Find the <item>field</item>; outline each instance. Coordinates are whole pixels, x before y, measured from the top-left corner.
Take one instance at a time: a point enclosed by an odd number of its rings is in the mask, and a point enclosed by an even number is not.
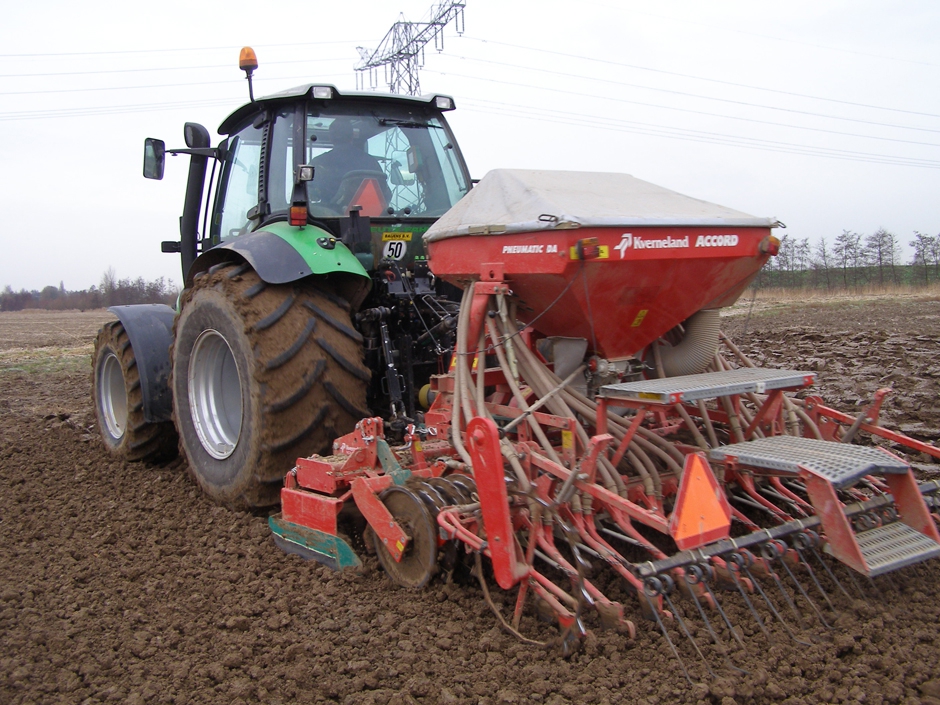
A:
[[[637,639],[600,630],[595,623],[580,652],[565,660],[557,649],[524,644],[501,631],[474,578],[434,583],[422,593],[392,588],[372,557],[361,571],[334,572],[278,551],[262,517],[213,506],[197,492],[181,459],[161,466],[122,463],[109,457],[98,438],[90,399],[89,358],[96,328],[111,315],[99,312],[2,312],[0,324],[0,702],[6,703],[447,703],[806,703],[940,703],[940,560],[861,584],[853,599],[834,592],[829,630],[811,614],[800,623],[790,619],[796,641],[777,623],[768,623],[768,639],[740,605],[728,607],[749,648],[731,655],[743,673],[713,662],[719,677],[711,680],[693,654],[684,656],[698,684],[689,686],[655,624],[636,616]],[[724,328],[754,359],[764,365],[818,371],[817,392],[835,407],[856,413],[879,387],[894,387],[882,415],[884,423],[927,441],[940,440],[940,301],[928,298],[885,296],[808,302],[738,304]],[[491,585],[491,594],[504,613],[511,611],[513,596]],[[530,636],[551,637],[553,629],[529,622]],[[923,476],[937,476],[927,457],[919,457]],[[672,637],[686,651],[681,634],[672,626]]]

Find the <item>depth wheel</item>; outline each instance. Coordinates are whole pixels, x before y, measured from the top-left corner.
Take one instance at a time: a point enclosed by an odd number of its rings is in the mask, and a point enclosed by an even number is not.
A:
[[[382,501],[410,539],[400,562],[396,563],[376,533],[375,544],[377,558],[393,583],[409,589],[419,589],[426,585],[437,570],[437,537],[436,524],[423,500],[406,488],[394,486],[384,491],[381,496]]]
[[[181,311],[174,326],[174,342],[171,355],[174,416],[190,470],[203,491],[216,502],[243,508],[265,507],[278,503],[284,476],[296,463],[296,458],[326,451],[336,436],[351,431],[357,421],[369,415],[365,400],[370,373],[362,364],[362,336],[351,326],[348,303],[327,291],[317,289],[313,280],[282,285],[266,285],[248,264],[221,263],[200,276],[181,298]]]
[[[149,423],[144,420],[141,384],[135,355],[123,324],[119,320],[104,324],[98,333],[92,358],[92,395],[99,431],[104,444],[112,454],[133,461],[145,460],[156,461],[173,457],[177,451],[177,436],[172,423],[168,421]]]

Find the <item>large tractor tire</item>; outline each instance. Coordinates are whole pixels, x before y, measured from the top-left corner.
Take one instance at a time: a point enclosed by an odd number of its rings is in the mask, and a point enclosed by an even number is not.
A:
[[[266,507],[277,503],[285,474],[296,464],[296,458],[326,451],[337,436],[351,431],[357,421],[369,415],[365,394],[371,374],[363,365],[362,336],[351,326],[349,303],[309,280],[282,285],[266,285],[248,264],[221,263],[199,277],[181,299],[181,311],[174,326],[171,381],[175,421],[193,477],[208,496],[219,503],[242,508]]]
[[[92,361],[93,378],[92,393],[99,431],[105,446],[115,455],[133,461],[158,461],[173,457],[177,451],[177,434],[171,421],[149,423],[144,419],[141,383],[136,358],[125,328],[119,320],[103,325],[97,336]]]

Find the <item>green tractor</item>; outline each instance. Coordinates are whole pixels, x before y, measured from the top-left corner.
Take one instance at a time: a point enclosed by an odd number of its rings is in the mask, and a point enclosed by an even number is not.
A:
[[[162,304],[111,307],[118,319],[99,330],[93,360],[93,395],[101,436],[112,453],[133,460],[156,460],[182,449],[197,484],[215,501],[237,507],[264,507],[277,503],[285,472],[302,456],[329,451],[333,439],[348,432],[364,417],[381,414],[392,437],[421,422],[419,397],[430,376],[446,369],[453,343],[459,292],[429,273],[421,234],[472,188],[467,168],[443,114],[455,107],[451,97],[341,92],[332,85],[312,84],[253,100],[235,111],[220,125],[221,142],[212,148],[207,130],[195,122],[184,125],[185,149],[167,149],[161,140],[145,140],[144,177],[162,179],[166,154],[188,154],[191,160],[178,241],[162,242],[162,251],[181,254],[184,289],[175,310]]]

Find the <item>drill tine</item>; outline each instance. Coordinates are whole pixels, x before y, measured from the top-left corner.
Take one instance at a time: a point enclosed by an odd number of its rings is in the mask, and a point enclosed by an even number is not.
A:
[[[696,641],[688,629],[687,625],[666,591],[664,591],[663,596],[683,632],[691,643],[701,659],[706,669],[713,679],[717,679],[717,676],[709,665],[707,659],[701,650]]]

